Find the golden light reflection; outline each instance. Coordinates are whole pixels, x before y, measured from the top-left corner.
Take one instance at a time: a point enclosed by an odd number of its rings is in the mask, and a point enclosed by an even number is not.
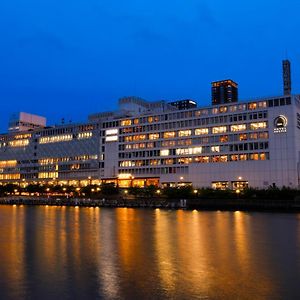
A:
[[[115,230],[114,218],[113,217],[112,212],[102,214],[103,211],[98,208],[89,212],[94,216],[94,220],[96,243],[95,245],[96,249],[96,256],[98,272],[99,287],[103,286],[102,289],[106,299],[115,299],[119,298],[119,288],[118,275],[117,258],[114,254],[114,249],[116,249],[116,240],[114,232]]]
[[[24,253],[25,253],[25,217],[25,213],[24,209],[16,206],[15,205],[12,210],[9,206],[1,207],[1,221],[6,220],[6,226],[1,228],[1,241],[0,270],[2,281],[5,279],[6,284],[6,288],[10,290],[12,294],[18,297],[13,293],[17,292],[15,287],[21,284],[26,284],[26,276],[25,272],[26,264]]]
[[[151,296],[154,290],[161,292],[161,298],[176,299],[196,298],[217,299],[275,299],[282,274],[278,274],[280,263],[273,259],[281,254],[282,248],[273,248],[278,242],[278,235],[286,242],[286,234],[276,230],[284,224],[295,226],[295,216],[292,222],[285,222],[291,216],[285,216],[278,222],[279,216],[234,212],[169,211],[161,209],[150,210],[54,207],[18,207],[2,206],[0,210],[0,272],[11,299],[19,299],[37,274],[42,287],[58,290],[63,294],[75,288],[77,296],[84,298],[86,288],[91,287],[105,299],[121,299],[128,295],[128,288],[132,299],[142,299],[146,296]],[[290,233],[300,234],[300,216],[298,222]],[[300,235],[291,242],[300,245]],[[290,261],[296,261],[300,257],[295,255]],[[16,294],[14,290],[18,290],[20,294]]]
[[[173,259],[178,256],[173,252],[172,243],[172,238],[175,228],[172,228],[171,220],[166,216],[166,212],[155,211],[155,247],[156,259],[158,266],[159,277],[161,282],[161,286],[164,286],[168,293],[169,294],[173,294],[176,289],[176,260]]]

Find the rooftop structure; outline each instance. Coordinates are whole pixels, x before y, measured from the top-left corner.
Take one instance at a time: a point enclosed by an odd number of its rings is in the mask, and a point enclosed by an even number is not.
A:
[[[284,91],[284,95],[290,95],[291,93],[292,88],[291,75],[291,65],[289,60],[283,60],[283,75]]]
[[[180,110],[191,109],[191,108],[195,108],[197,107],[197,103],[194,100],[188,99],[184,100],[181,100],[175,101],[168,103],[173,106],[174,106]]]
[[[44,127],[46,126],[46,118],[36,115],[23,112],[18,113],[14,114],[10,117],[9,124],[9,129],[7,129],[11,132],[18,132],[30,130],[37,128]]]

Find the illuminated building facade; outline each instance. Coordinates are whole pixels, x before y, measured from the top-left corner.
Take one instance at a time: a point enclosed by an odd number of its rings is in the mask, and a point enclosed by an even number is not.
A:
[[[164,101],[149,102],[137,97],[123,98],[119,100],[119,109],[114,112],[104,112],[91,115],[85,124],[67,124],[51,127],[40,127],[0,135],[0,184],[11,183],[25,184],[30,183],[43,183],[66,184],[80,186],[89,184],[114,183],[122,187],[154,185],[167,186],[178,186],[191,184],[195,187],[211,187],[221,189],[230,188],[238,190],[247,186],[262,188],[273,186],[298,188],[300,180],[300,95],[287,95],[252,101],[227,103],[205,107],[196,107],[181,109]]]
[[[86,124],[73,124],[42,128],[0,135],[0,179],[1,183],[16,182],[38,182],[45,183],[50,181],[63,184],[82,185],[90,183],[113,182],[123,186],[140,186],[155,184],[172,186],[190,184],[199,187],[231,188],[238,189],[248,185],[254,187],[282,186],[299,187],[300,121],[300,97],[291,95],[255,101],[181,110],[171,108],[165,103],[155,104],[151,111],[151,103],[140,100],[139,105],[133,97],[126,100],[126,109],[122,109],[122,103],[119,111],[92,115]]]

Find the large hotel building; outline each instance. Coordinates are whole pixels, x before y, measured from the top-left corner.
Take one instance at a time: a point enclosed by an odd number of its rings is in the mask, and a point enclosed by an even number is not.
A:
[[[298,188],[300,183],[300,95],[291,95],[290,66],[288,61],[284,61],[284,95],[252,101],[238,102],[237,84],[231,80],[226,80],[212,83],[212,106],[200,107],[191,99],[168,103],[164,101],[151,102],[135,97],[123,98],[119,100],[119,111],[107,112],[90,115],[87,122],[82,124],[64,124],[57,126],[46,126],[46,118],[24,113],[13,116],[10,121],[8,133],[0,135],[0,184],[15,183],[22,185],[30,183],[41,183],[64,184],[83,186],[88,184],[113,183],[121,187],[154,185],[165,186],[179,186],[191,184],[195,187],[205,187],[239,189],[246,187],[266,188],[270,186]]]

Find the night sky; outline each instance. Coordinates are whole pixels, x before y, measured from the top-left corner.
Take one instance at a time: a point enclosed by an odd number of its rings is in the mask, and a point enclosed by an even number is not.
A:
[[[0,132],[6,132],[9,115],[20,110],[47,116],[49,125],[59,123],[62,118],[76,122],[85,121],[89,113],[117,109],[117,99],[123,96],[137,95],[147,100],[174,100],[184,98],[192,98],[202,105],[210,104],[210,81],[231,78],[239,83],[240,98],[245,99],[282,94],[281,60],[287,57],[292,61],[293,93],[300,93],[300,33],[299,0],[257,0],[247,1],[235,0],[231,1],[211,0],[207,1],[195,0],[117,0],[1,0],[0,5],[0,97],[1,101]]]

